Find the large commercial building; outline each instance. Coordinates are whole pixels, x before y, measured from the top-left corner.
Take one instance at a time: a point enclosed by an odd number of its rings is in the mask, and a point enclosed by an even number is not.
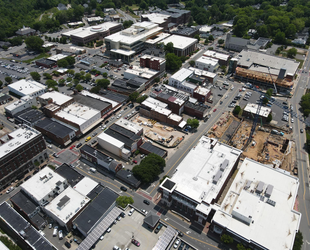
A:
[[[213,218],[210,229],[215,233],[220,235],[225,233],[233,237],[235,241],[240,242],[248,248],[262,250],[271,249],[275,250],[293,249],[294,242],[296,233],[299,229],[301,217],[301,213],[294,210],[295,202],[298,191],[299,183],[298,178],[281,169],[274,169],[250,159],[246,158],[241,166],[221,204],[217,206],[217,210]]]
[[[160,190],[162,194],[161,203],[182,214],[189,217],[201,225],[205,225],[208,217],[211,213],[215,204],[219,199],[230,178],[237,167],[242,151],[224,144],[213,138],[202,136],[197,145],[192,149],[178,166],[171,178],[166,178],[160,185]]]
[[[62,36],[68,37],[71,38],[72,43],[75,44],[79,44],[83,45],[92,41],[97,40],[101,40],[106,37],[121,30],[123,26],[119,23],[107,22],[95,26],[85,27],[83,27],[76,29],[63,33],[62,32]]]
[[[48,157],[46,149],[46,145],[42,134],[38,131],[24,124],[22,127],[0,138],[0,185],[1,189],[4,189],[14,181],[20,178],[26,174],[30,170],[35,168],[34,162],[43,163]]]
[[[181,90],[190,93],[192,96],[194,92],[194,91],[197,87],[196,85],[188,82],[187,79],[192,76],[194,72],[191,70],[184,68],[182,68],[174,74],[169,78],[169,85]]]
[[[176,35],[172,35],[161,41],[163,43],[166,45],[171,42],[172,44],[173,42],[174,54],[176,54],[178,56],[185,56],[189,55],[196,50],[196,45],[198,42],[198,40],[194,38],[187,37]]]
[[[214,59],[209,57],[203,56],[199,58],[195,61],[196,68],[203,70],[209,71],[215,73],[219,66],[218,60],[216,59]]]
[[[220,65],[224,65],[227,66],[230,58],[230,55],[225,54],[209,50],[207,50],[203,55],[207,57],[208,57],[218,60],[218,61]]]
[[[41,95],[46,92],[45,91],[47,87],[45,86],[44,85],[32,80],[27,80],[23,79],[16,82],[9,85],[8,84],[9,91],[16,95],[21,97],[25,96],[36,97]]]
[[[171,16],[166,14],[156,13],[152,13],[148,14],[145,14],[141,15],[141,21],[148,21],[160,25],[158,26],[164,28],[164,30],[168,30],[168,26],[170,22],[171,24]]]
[[[6,116],[12,117],[26,109],[37,105],[37,102],[35,97],[31,97],[27,95],[20,98],[20,99],[8,105],[4,108],[5,110]]]
[[[149,22],[141,22],[139,23],[134,23],[131,27],[124,30],[116,33],[105,38],[106,49],[110,53],[112,57],[120,59],[129,62],[135,54],[141,52],[144,48],[144,44],[147,39],[154,37],[160,33],[164,29],[156,24]]]
[[[44,106],[52,103],[61,107],[62,108],[64,108],[74,102],[74,101],[73,97],[63,94],[57,91],[50,91],[52,92],[47,92],[40,96],[39,96],[38,100],[42,106]]]

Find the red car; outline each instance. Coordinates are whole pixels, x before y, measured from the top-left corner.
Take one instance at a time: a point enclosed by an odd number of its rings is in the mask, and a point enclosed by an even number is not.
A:
[[[214,109],[213,112],[216,112],[217,109]]]
[[[139,248],[140,244],[137,240],[133,239],[132,238],[132,243],[137,246],[138,246]]]
[[[95,77],[96,77],[100,74],[96,74]]]
[[[75,146],[76,145],[73,145],[69,148],[72,150]]]
[[[137,164],[138,162],[135,160],[133,160],[133,163]]]

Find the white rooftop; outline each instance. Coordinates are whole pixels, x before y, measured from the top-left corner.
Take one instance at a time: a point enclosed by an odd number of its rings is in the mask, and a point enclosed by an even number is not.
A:
[[[238,57],[239,61],[238,60],[238,65],[248,68],[249,67],[254,63],[258,65],[259,65],[272,68],[279,70],[282,68],[285,68],[287,74],[295,74],[297,70],[300,63],[294,60],[276,56],[266,54],[255,51],[247,50],[242,50],[239,55]]]
[[[142,105],[144,105],[157,112],[163,115],[168,116],[173,112],[165,107],[168,107],[168,104],[162,102],[155,99],[151,97],[149,97],[144,101],[143,100]]]
[[[64,33],[63,35],[67,36],[71,36],[71,35],[76,37],[83,38],[87,37],[99,32],[103,32],[108,30],[111,28],[119,25],[119,23],[107,22],[94,26],[90,26],[85,28],[83,27],[77,29],[71,32],[71,31]]]
[[[125,72],[124,71],[124,76],[126,79],[126,73],[129,74],[135,75],[143,78],[148,79],[152,78],[154,75],[158,74],[158,71],[144,67],[137,66],[133,65],[132,68],[127,68]]]
[[[214,67],[218,64],[218,60],[216,59],[214,59],[210,57],[204,56],[202,56],[196,60],[196,63],[201,63],[207,65],[212,65],[210,66]]]
[[[215,139],[202,136],[196,146],[192,148],[183,160],[178,166],[176,171],[171,178],[171,181],[175,182],[177,185],[175,190],[180,193],[200,203],[203,202],[207,204],[211,204],[222,188],[231,170],[238,159],[242,151],[219,142]],[[221,176],[215,184],[214,177],[220,172]],[[219,171],[222,163],[227,164],[223,171]]]
[[[110,103],[112,104],[112,108],[116,107],[119,103],[117,102],[104,97],[90,92],[88,91],[83,90],[79,93],[82,95],[91,97],[95,99],[101,100],[101,101]]]
[[[203,55],[208,57],[212,57],[216,58],[220,60],[228,61],[229,57],[230,56],[222,53],[214,52],[216,51],[207,50]]]
[[[212,26],[204,25],[206,26],[202,26],[199,30],[200,32],[205,33],[210,32],[212,28]]]
[[[85,106],[76,102],[72,104],[54,114],[69,121],[71,121],[76,124],[81,125],[85,123],[85,122],[93,117],[99,113],[100,113],[100,111],[87,106]]]
[[[77,22],[72,22],[68,23],[68,25],[73,26],[83,24],[83,22],[79,21]]]
[[[24,96],[20,99],[10,104],[5,107],[5,110],[11,111],[11,112],[17,108],[26,104],[35,97],[31,97],[27,95],[25,96]]]
[[[85,196],[91,192],[97,185],[98,187],[98,182],[95,181],[86,176],[74,186],[74,189],[81,194]]]
[[[58,182],[64,183],[66,180],[60,175],[48,167],[45,167],[40,171],[36,174],[31,177],[32,178],[28,180],[22,184],[21,183],[21,187],[34,197],[37,201],[40,201],[54,189],[55,189],[57,185],[55,184]]]
[[[167,15],[159,13],[152,13],[150,14],[145,14],[140,16],[143,18],[148,18],[149,21],[157,24],[161,24],[165,22],[170,16],[171,15]]]
[[[32,80],[28,80],[22,79],[20,80],[9,85],[8,86],[10,91],[11,89],[23,94],[24,95],[29,95],[31,96],[32,94],[46,89],[46,88],[47,87],[42,84]]]
[[[3,142],[0,142],[0,159],[1,159],[6,155],[11,152],[21,147],[26,143],[32,140],[38,136],[42,133],[33,128],[26,125],[23,125],[23,126],[13,131],[7,135],[2,136],[0,139]]]
[[[42,47],[46,48],[54,46],[54,44],[50,43],[46,43],[48,44],[43,44]]]
[[[47,92],[39,97],[45,100],[51,98],[53,99],[53,103],[60,106],[69,101],[73,99],[72,97],[59,93],[61,92],[55,91],[51,91],[53,92]]]
[[[200,94],[200,95],[204,95],[204,96],[208,94],[210,91],[209,89],[199,86],[194,91],[194,92]]]
[[[57,218],[65,223],[66,223],[71,219],[80,211],[90,202],[90,199],[86,196],[78,192],[71,187],[69,186],[60,194],[55,198],[47,205],[46,204],[45,209],[54,214]]]
[[[103,20],[103,18],[99,16],[95,17],[93,17],[87,18],[87,20],[88,22],[99,21]]]
[[[149,97],[144,101],[143,100],[142,104],[147,105],[147,103],[151,104],[155,106],[157,106],[161,108],[168,108],[168,104],[165,103],[151,97]]]
[[[187,87],[188,88],[192,89],[193,90],[197,88],[197,84],[196,86],[195,84],[185,81],[181,83],[183,84],[182,85]]]
[[[112,51],[114,53],[127,56],[130,56],[135,54],[135,51],[131,50],[116,49],[112,49],[109,51]]]
[[[250,112],[251,113],[255,115],[257,111],[258,108],[258,104],[248,103],[244,109],[244,111]],[[259,113],[259,116],[264,117],[268,117],[268,116],[270,113],[271,112],[271,108],[268,107],[264,107],[262,105]]]
[[[156,44],[166,38],[170,36],[170,34],[166,33],[161,33],[157,35],[154,37],[149,38],[151,39],[146,40],[146,43],[149,44]]]
[[[129,28],[106,37],[105,38],[106,41],[110,41],[115,43],[119,43],[120,42],[123,44],[130,45],[139,41],[144,41],[149,38],[153,36],[155,34],[163,30],[163,28],[158,26],[158,24],[150,23],[152,22],[141,22],[133,24],[130,28]]]
[[[191,67],[188,69],[194,71],[194,74],[200,76],[212,78],[214,78],[218,75],[215,73],[211,72],[195,68]]]
[[[220,207],[213,217],[213,221],[227,229],[231,232],[235,233],[249,241],[255,242],[264,248],[276,250],[293,249],[295,234],[298,231],[301,218],[301,214],[293,209],[299,186],[299,182],[298,178],[290,175],[286,172],[277,170],[247,158],[246,158],[241,166]],[[274,202],[267,202],[268,199]]]
[[[168,118],[177,122],[181,122],[183,118],[180,116],[176,114],[172,113],[171,113]]]
[[[67,57],[67,55],[61,54],[57,54],[55,55],[54,55],[48,58],[49,60],[56,61],[56,62]]]
[[[150,55],[146,54],[142,56],[141,55],[140,59],[150,59],[151,61],[155,60],[160,62],[161,63],[165,62],[167,60],[164,58],[157,57]]]
[[[171,35],[162,41],[165,45],[170,42],[174,43],[173,44],[173,47],[177,49],[181,49],[181,50],[185,49],[190,46],[198,42],[198,40],[194,38],[187,37],[176,35]]]
[[[181,82],[185,81],[187,78],[193,75],[193,71],[185,68],[181,68],[181,69],[174,74],[173,74],[169,80],[172,79],[170,80],[175,80]]]
[[[120,119],[115,122],[115,124],[120,126],[126,129],[135,133],[135,134],[139,133],[142,129],[142,127],[137,124],[125,119],[122,118]]]
[[[124,147],[124,143],[107,134],[103,132],[97,136],[99,144],[100,144],[100,140],[104,141],[108,141],[109,143],[114,145],[114,146],[118,148],[122,148]]]

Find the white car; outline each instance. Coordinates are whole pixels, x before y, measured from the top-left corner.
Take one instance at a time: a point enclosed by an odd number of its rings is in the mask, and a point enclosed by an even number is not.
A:
[[[175,250],[178,246],[180,242],[180,240],[178,238],[175,242],[174,246]]]
[[[15,189],[13,188],[15,187],[10,187],[6,192],[8,194]]]
[[[111,232],[111,228],[108,228],[106,232],[109,233]]]
[[[63,239],[63,234],[62,230],[59,230],[58,235],[59,233],[59,238],[60,240]]]
[[[134,210],[133,207],[128,213],[129,217],[130,216],[133,214]]]
[[[104,125],[102,126],[102,130],[103,130],[108,126]]]
[[[100,238],[100,240],[103,240],[104,238],[103,234]]]
[[[121,117],[121,115],[120,113],[117,117],[117,119]]]
[[[294,119],[292,117],[291,122],[292,123],[294,123]]]

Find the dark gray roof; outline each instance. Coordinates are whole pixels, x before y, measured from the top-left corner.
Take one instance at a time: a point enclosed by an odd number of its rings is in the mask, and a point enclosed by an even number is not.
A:
[[[76,225],[82,230],[85,232],[89,232],[89,231],[106,212],[110,210],[110,208],[114,207],[114,205],[115,201],[118,196],[118,194],[107,188],[106,188],[102,190],[102,191],[87,207],[73,222]]]
[[[13,115],[22,122],[26,121],[30,123],[34,123],[37,122],[42,119],[46,117],[45,116],[40,110],[33,109],[31,108],[27,108],[27,109],[17,113],[17,114]]]
[[[74,169],[67,164],[65,163],[64,163],[54,171],[57,173],[66,179],[68,179],[67,180],[71,187],[74,187],[78,182],[84,178],[84,175],[82,175]]]
[[[154,145],[149,142],[146,142],[139,147],[143,149],[144,149],[149,152],[152,153],[154,153],[163,158],[167,153],[167,151],[160,148]]]
[[[187,36],[191,36],[198,32],[198,29],[189,27],[179,27],[178,29],[171,32],[173,34]]]
[[[51,65],[55,64],[55,61],[50,60],[45,58],[41,58],[43,59],[36,60],[36,62],[47,65]]]
[[[94,189],[87,194],[87,197],[91,199],[91,200],[95,199],[98,195],[99,194],[101,193],[104,188],[105,187],[99,184],[94,188]]]
[[[73,97],[75,101],[84,105],[100,111],[104,110],[108,107],[111,106],[112,108],[112,104],[107,102],[102,101],[89,96],[86,96],[78,94],[79,95],[74,95]]]
[[[201,112],[205,112],[205,111],[207,108],[203,106],[201,106],[198,104],[194,104],[188,101],[185,103],[185,106],[199,111]]]
[[[68,135],[73,132],[73,130],[64,125],[61,124],[48,118],[45,118],[36,124],[35,127],[41,128],[48,131],[53,134],[57,137],[62,138],[66,137]]]
[[[1,92],[0,97],[0,102],[7,101],[7,100],[12,99],[12,97],[6,94],[2,94]]]
[[[128,101],[129,99],[129,97],[128,96],[117,93],[107,90],[101,89],[100,92],[101,95],[111,100],[115,101],[119,103],[124,103]]]
[[[63,197],[62,197],[57,205],[57,206],[61,208],[63,206],[69,201],[70,201],[70,198],[66,195]]]
[[[16,34],[21,35],[26,35],[31,33],[36,32],[36,30],[29,28],[30,29],[18,30],[16,33]]]
[[[141,184],[141,180],[140,182],[133,174],[130,170],[126,170],[122,169],[121,170],[117,172],[116,177],[117,177],[123,180],[127,183],[132,186],[137,187]]]
[[[170,190],[175,186],[175,183],[171,181],[171,180],[167,178],[164,182],[163,184],[163,188],[164,187]]]
[[[156,227],[155,226],[159,220],[160,218],[160,217],[151,211],[149,211],[149,212],[144,219],[144,222],[152,227]]]
[[[82,145],[84,146],[80,148],[80,150],[84,150],[86,152],[103,161],[107,163],[109,163],[114,160],[111,156],[110,158],[109,156],[94,148],[86,144],[84,145]]]
[[[132,139],[125,137],[127,136],[122,135],[115,131],[109,128],[110,129],[105,130],[104,133],[105,133],[124,143],[126,148],[131,149],[132,145],[135,141],[132,140]]]
[[[29,215],[35,211],[38,206],[39,208],[39,206],[21,191],[20,191],[15,194],[15,195],[10,198],[11,201],[16,204],[19,208],[23,210],[23,212]]]
[[[137,89],[144,83],[140,82],[139,82],[134,79],[131,79],[127,81],[127,86]]]
[[[129,130],[114,123],[114,124],[111,125],[110,128],[111,129],[114,131],[115,131],[120,134],[135,141],[140,139],[141,137],[133,132]]]
[[[128,89],[126,88],[120,87],[113,85],[111,86],[109,86],[109,90],[117,92],[124,93],[127,95],[131,95],[130,94],[135,92],[137,90],[129,87]]]
[[[44,237],[33,227],[20,215],[6,202],[5,202],[0,205],[0,217],[5,221],[7,225],[14,229],[21,239],[23,239],[23,236],[19,233],[23,232],[22,233],[29,244],[33,246],[34,249],[43,250],[53,250],[55,249],[51,243]]]
[[[109,62],[108,60],[109,64],[117,66],[119,66],[123,65],[123,62],[122,61],[114,60],[109,60]]]

